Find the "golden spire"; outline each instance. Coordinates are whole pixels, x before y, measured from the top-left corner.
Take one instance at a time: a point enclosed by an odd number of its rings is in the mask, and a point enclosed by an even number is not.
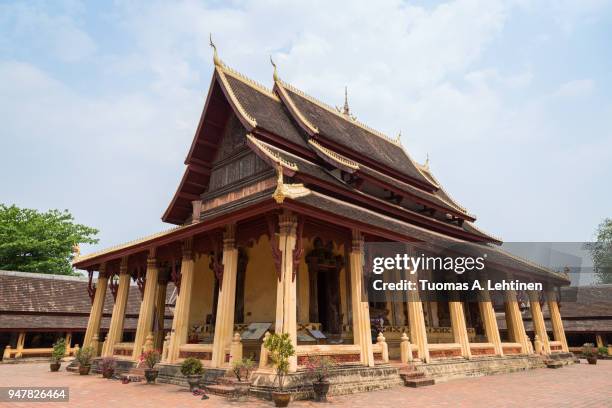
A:
[[[222,64],[220,59],[218,55],[217,49],[212,39],[212,33],[210,33],[209,36],[209,41],[210,41],[209,45],[213,48],[214,52],[213,57],[213,61],[215,66],[221,66]]]
[[[429,170],[429,153],[427,153],[426,160],[423,166],[426,170]]]
[[[273,79],[275,82],[279,81],[279,77],[277,71],[277,67],[274,61],[273,60],[271,55],[270,54],[270,59],[271,65],[272,65],[274,69],[273,74]]]

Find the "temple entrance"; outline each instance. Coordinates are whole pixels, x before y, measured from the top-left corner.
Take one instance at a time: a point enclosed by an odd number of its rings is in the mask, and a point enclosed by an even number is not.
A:
[[[342,323],[340,293],[340,271],[343,265],[343,260],[341,256],[335,256],[333,253],[333,244],[331,241],[326,244],[319,238],[315,238],[313,250],[307,254],[306,259],[309,270],[309,286],[310,290],[309,317],[310,321],[320,323],[322,331],[327,334],[338,335],[342,334]]]

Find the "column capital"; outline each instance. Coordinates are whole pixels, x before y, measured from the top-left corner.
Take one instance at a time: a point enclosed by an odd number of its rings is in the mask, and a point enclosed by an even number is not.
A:
[[[154,257],[148,257],[147,260],[147,269],[156,268],[157,268],[157,259]]]
[[[364,240],[363,236],[359,230],[353,228],[352,233],[352,251],[355,252],[363,252],[364,248]]]
[[[286,211],[279,215],[279,231],[280,235],[295,235],[297,226],[297,217],[290,212]]]
[[[184,239],[181,244],[182,248],[182,255],[183,259],[192,259],[193,255],[193,239],[194,238],[191,237]]]
[[[225,252],[227,250],[231,250],[235,249],[236,224],[232,223],[233,224],[227,224],[223,235],[223,248]]]
[[[125,256],[121,258],[120,269],[119,275],[127,274],[128,272],[128,256]]]

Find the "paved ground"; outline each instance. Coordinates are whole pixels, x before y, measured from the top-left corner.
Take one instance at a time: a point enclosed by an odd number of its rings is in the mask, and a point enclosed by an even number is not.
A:
[[[600,361],[594,366],[583,364],[566,367],[557,370],[541,369],[518,373],[452,381],[421,389],[398,387],[389,390],[338,397],[328,404],[322,404],[306,401],[293,402],[290,407],[306,407],[339,406],[355,408],[366,407],[404,407],[408,405],[422,407],[592,407],[612,407],[612,360]],[[99,376],[81,376],[63,371],[56,373],[49,373],[47,364],[20,364],[16,365],[0,365],[0,386],[68,386],[70,390],[70,407],[111,407],[115,408],[160,407],[166,408],[183,407],[234,407],[243,406],[272,407],[273,403],[252,399],[249,404],[230,402],[223,398],[214,396],[204,401],[188,392],[185,388],[169,385],[147,385],[142,383],[122,384],[117,381],[103,379]],[[63,403],[0,403],[0,407],[64,407]]]

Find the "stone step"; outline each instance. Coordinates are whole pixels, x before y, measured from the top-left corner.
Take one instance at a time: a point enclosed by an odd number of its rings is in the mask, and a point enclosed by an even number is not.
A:
[[[208,385],[204,387],[206,391],[212,394],[217,395],[223,396],[232,395],[235,393],[235,387],[227,385],[223,385],[219,384],[220,385]]]
[[[435,380],[433,378],[429,377],[421,377],[423,378],[406,379],[404,383],[406,385],[404,386],[415,388],[426,386],[434,385],[435,384]]]
[[[408,372],[400,373],[400,377],[405,380],[408,379],[422,378],[426,376],[424,372],[416,371],[410,371],[412,372]]]
[[[560,361],[550,360],[546,360],[545,363],[547,368],[556,369],[561,368],[565,365]]]

